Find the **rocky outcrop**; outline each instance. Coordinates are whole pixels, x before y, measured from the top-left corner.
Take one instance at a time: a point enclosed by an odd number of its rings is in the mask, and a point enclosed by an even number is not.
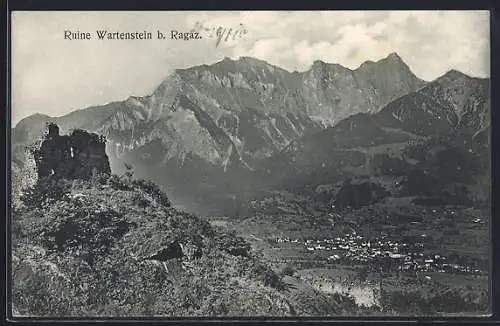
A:
[[[111,172],[108,158],[105,151],[105,138],[96,134],[89,133],[83,130],[76,129],[69,135],[60,135],[58,126],[53,123],[48,123],[48,132],[38,148],[33,149],[33,157],[35,161],[37,170],[38,178],[43,178],[54,175],[54,177],[72,179],[77,178],[84,179],[88,179],[93,175],[97,173],[101,173],[109,175]]]

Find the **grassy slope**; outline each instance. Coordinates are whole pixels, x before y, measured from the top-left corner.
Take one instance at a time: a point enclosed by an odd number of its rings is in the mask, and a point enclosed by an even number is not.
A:
[[[114,176],[88,182],[63,180],[56,183],[39,183],[24,200],[24,207],[13,213],[13,307],[15,315],[32,316],[214,316],[222,315],[239,316],[331,315],[355,312],[356,307],[349,298],[337,295],[329,296],[313,291],[304,291],[287,286],[280,275],[274,272],[253,252],[249,250],[246,242],[232,234],[216,230],[206,221],[170,207],[168,199],[153,186]],[[202,250],[201,258],[183,259],[183,263],[171,263],[168,274],[161,263],[145,259],[175,240]]]

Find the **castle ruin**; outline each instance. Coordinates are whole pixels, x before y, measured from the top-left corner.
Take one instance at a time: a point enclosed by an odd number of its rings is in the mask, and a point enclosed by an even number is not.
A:
[[[89,179],[95,174],[111,174],[111,171],[108,157],[105,152],[105,146],[106,142],[105,137],[79,129],[74,130],[68,135],[60,135],[58,126],[52,122],[48,126],[48,132],[39,147],[33,150],[33,154],[39,179],[51,176],[59,178],[74,179]]]

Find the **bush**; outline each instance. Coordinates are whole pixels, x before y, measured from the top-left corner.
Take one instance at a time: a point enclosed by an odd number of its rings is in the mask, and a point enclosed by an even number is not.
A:
[[[166,207],[170,207],[171,203],[166,194],[153,182],[149,180],[144,180],[140,179],[142,180],[134,180],[133,183],[134,185],[139,187],[140,189],[149,195],[152,196],[153,200]]]
[[[383,175],[394,176],[398,176],[405,175],[411,167],[405,160],[398,158],[391,157],[386,154],[376,154],[373,158],[371,163],[376,173]]]
[[[476,289],[469,286],[446,289],[440,289],[435,283],[426,293],[417,290],[408,292],[400,291],[382,291],[381,296],[381,305],[384,311],[389,311],[404,315],[424,315],[444,313],[484,312],[488,310],[488,297],[486,289]]]
[[[443,181],[429,174],[424,171],[417,169],[412,169],[408,174],[405,179],[401,183],[401,194],[408,196],[417,196],[421,195],[430,196],[441,196],[443,187]]]
[[[429,314],[432,312],[431,305],[428,299],[424,297],[422,293],[418,291],[409,292],[399,291],[395,291],[389,292],[382,290],[381,297],[381,306],[384,311],[392,311],[398,314],[407,315],[418,314],[416,315]]]
[[[119,238],[129,230],[131,224],[126,221],[123,215],[109,208],[102,207],[86,202],[71,201],[66,203],[60,202],[52,207],[47,212],[40,220],[36,221],[33,228],[30,232],[33,237],[39,238],[44,247],[62,252],[69,251],[74,255],[80,257],[91,264],[95,258],[106,253],[111,247],[116,239]]]
[[[49,177],[40,180],[34,185],[24,190],[20,198],[24,205],[28,208],[39,208],[47,206],[52,204],[59,200],[65,199],[70,191],[70,185],[67,180],[62,179],[58,179]]]
[[[145,208],[149,206],[150,202],[142,195],[138,193],[139,194],[135,194],[132,200],[133,204],[141,208]]]
[[[236,235],[234,231],[232,232],[224,233],[220,233],[215,236],[215,240],[218,247],[232,255],[235,256],[249,257],[249,255],[251,248],[250,244],[240,237]]]
[[[293,276],[296,272],[296,270],[292,267],[289,265],[288,265],[284,267],[281,273],[283,275],[289,276]]]
[[[379,185],[369,182],[365,182],[358,184],[353,184],[348,180],[342,187],[337,194],[335,198],[335,204],[340,207],[344,207],[348,206],[358,208],[376,203],[380,201],[391,194],[383,187]]]
[[[121,178],[119,176],[113,175],[107,180],[108,183],[113,189],[125,191],[129,191],[133,189],[133,187]]]
[[[104,185],[107,184],[110,177],[108,174],[95,172],[96,171],[94,168],[94,171],[91,177],[90,181],[92,186],[100,185]]]
[[[84,295],[78,291],[76,286],[55,271],[48,264],[44,266],[43,262],[22,260],[19,265],[13,268],[13,275],[16,276],[24,272],[24,277],[13,283],[12,296],[12,301],[20,311],[18,313],[39,316],[54,316],[61,317],[74,315],[76,311],[85,307]],[[36,269],[31,265],[37,264]]]

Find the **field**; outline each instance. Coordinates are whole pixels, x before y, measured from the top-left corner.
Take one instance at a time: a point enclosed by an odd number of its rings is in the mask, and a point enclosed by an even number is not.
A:
[[[400,315],[411,314],[456,314],[469,315],[486,314],[489,308],[489,216],[488,211],[454,206],[430,207],[414,205],[402,200],[406,204],[397,206],[391,201],[356,210],[346,210],[325,216],[318,214],[309,216],[301,215],[265,215],[237,221],[226,218],[215,218],[210,221],[220,227],[233,229],[251,243],[278,272],[286,269],[293,270],[293,278],[287,278],[290,282],[309,286],[326,293],[349,293],[359,306],[376,307],[379,313]]]

